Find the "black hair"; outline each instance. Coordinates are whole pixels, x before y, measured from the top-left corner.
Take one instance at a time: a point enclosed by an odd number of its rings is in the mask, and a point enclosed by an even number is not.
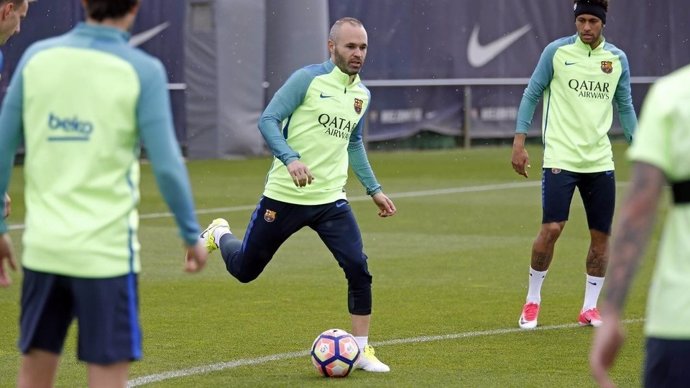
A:
[[[139,0],[86,0],[86,11],[89,17],[90,18],[100,22],[101,21],[112,18],[115,19],[123,17],[135,6],[139,3]]]

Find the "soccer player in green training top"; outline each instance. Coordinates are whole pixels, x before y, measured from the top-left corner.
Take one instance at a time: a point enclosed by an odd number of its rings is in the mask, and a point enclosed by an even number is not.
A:
[[[672,204],[667,214],[647,304],[645,325],[646,351],[643,383],[645,387],[687,387],[690,382],[690,294],[690,184],[690,91],[690,65],[656,81],[649,92],[642,109],[639,128],[628,156],[633,162],[632,181],[613,234],[608,281],[605,290],[602,312],[604,323],[596,332],[590,358],[593,376],[602,387],[615,387],[605,371],[612,367],[618,352],[623,343],[623,328],[621,322],[625,300],[653,229],[658,206],[666,186],[671,185]]]
[[[527,329],[536,328],[541,304],[541,287],[553,257],[555,244],[566,224],[574,191],[577,186],[584,205],[591,239],[586,258],[586,276],[584,302],[578,318],[580,325],[598,326],[602,323],[596,303],[603,284],[607,264],[609,235],[615,204],[615,176],[611,145],[608,135],[612,122],[613,111],[612,102],[616,103],[626,139],[631,141],[637,120],[632,103],[629,66],[626,55],[618,48],[605,41],[602,31],[605,25],[608,6],[608,0],[574,0],[574,15],[577,34],[554,41],[545,48],[524,93],[519,107],[512,153],[512,167],[518,174],[528,177],[529,157],[524,145],[538,101],[543,97],[542,139],[544,146],[544,158],[542,172],[542,225],[532,247],[528,294],[519,319],[519,327]]]
[[[138,0],[83,0],[88,19],[64,35],[34,43],[23,55],[13,76],[0,113],[0,192],[6,192],[12,168],[14,155],[21,141],[25,144],[24,172],[26,213],[22,260],[23,276],[19,347],[23,355],[17,385],[21,387],[52,387],[68,327],[75,318],[78,322],[78,358],[88,364],[88,386],[93,387],[126,387],[130,362],[142,357],[138,309],[137,275],[141,268],[138,243],[139,161],[140,140],[145,147],[163,197],[174,215],[187,251],[186,271],[198,271],[204,266],[208,252],[198,240],[200,228],[196,220],[187,174],[174,133],[165,72],[160,61],[128,45],[128,31],[138,11]],[[0,267],[14,264],[5,222],[0,218]]]
[[[210,251],[220,249],[228,271],[241,282],[249,282],[257,278],[282,244],[294,233],[306,226],[315,230],[344,270],[348,283],[348,305],[352,323],[352,332],[363,352],[357,367],[372,372],[389,372],[389,367],[377,359],[368,341],[372,302],[371,286],[372,278],[367,268],[367,257],[364,253],[361,235],[344,191],[350,165],[378,208],[380,217],[392,216],[397,212],[394,204],[383,192],[373,173],[367,158],[362,139],[364,119],[370,100],[370,93],[361,82],[358,74],[364,62],[367,51],[367,33],[361,22],[353,18],[344,18],[335,22],[330,31],[328,46],[331,59],[323,63],[307,66],[295,72],[277,92],[260,118],[259,128],[275,157],[267,179],[263,196],[251,217],[243,242],[239,240],[230,232],[226,219],[215,219],[201,235]]]

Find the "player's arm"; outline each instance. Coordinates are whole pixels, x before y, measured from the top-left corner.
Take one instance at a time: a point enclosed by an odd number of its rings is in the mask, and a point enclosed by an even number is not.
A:
[[[606,309],[612,312],[620,313],[624,305],[625,300],[632,279],[646,248],[654,224],[657,208],[666,180],[664,173],[658,167],[642,162],[637,162],[633,164],[632,180],[628,195],[621,209],[621,213],[611,246],[611,256],[607,273],[605,299]]]
[[[529,167],[529,155],[524,146],[527,132],[531,126],[534,114],[538,103],[542,96],[544,91],[549,85],[553,77],[553,58],[557,49],[557,45],[551,44],[544,49],[523,94],[518,110],[516,125],[516,131],[513,143],[511,161],[514,170],[519,174],[527,178],[528,174],[526,169]]]
[[[348,156],[349,164],[358,180],[366,190],[366,194],[371,196],[382,191],[381,186],[375,176],[368,159],[364,145],[362,136],[363,122],[365,120],[360,120],[353,130],[351,134],[347,150],[348,152]]]
[[[605,288],[605,303],[607,310],[619,313],[622,309],[632,276],[644,252],[654,221],[657,205],[666,182],[667,172],[671,171],[674,162],[668,151],[668,143],[673,137],[673,127],[667,126],[669,112],[673,109],[673,105],[663,104],[666,98],[664,89],[655,84],[649,90],[642,109],[640,128],[632,147],[628,152],[628,156],[634,161],[630,186],[627,196],[622,205],[611,243],[610,256]]]
[[[305,69],[300,69],[291,75],[288,79],[275,94],[260,117],[258,126],[261,133],[273,155],[286,165],[300,158],[300,155],[288,145],[286,140],[289,128],[286,125],[285,132],[281,128],[282,122],[293,114],[293,113],[302,103],[304,99],[308,88],[313,78]]]
[[[516,125],[516,133],[526,134],[531,126],[534,113],[538,103],[542,97],[544,91],[549,85],[553,77],[554,69],[553,62],[553,58],[559,46],[552,43],[544,49],[523,94],[518,110]]]
[[[611,254],[607,271],[602,315],[603,325],[596,331],[589,359],[592,375],[601,387],[613,385],[607,372],[612,367],[624,340],[623,328],[621,323],[622,313],[626,298],[653,229],[657,207],[666,181],[664,173],[658,167],[642,162],[638,162],[633,165],[632,182],[625,201],[622,206],[610,250]]]
[[[624,341],[623,327],[621,323],[623,309],[628,292],[652,232],[658,204],[666,182],[666,172],[670,171],[674,163],[667,150],[672,129],[664,125],[667,121],[668,109],[672,109],[672,105],[664,104],[666,93],[655,84],[649,90],[642,109],[640,127],[628,155],[634,160],[631,185],[619,211],[620,215],[613,232],[602,309],[603,325],[597,329],[589,358],[592,375],[601,386],[613,386],[607,372],[611,368]]]
[[[3,212],[9,211],[9,197],[6,195],[14,163],[14,159],[21,140],[23,128],[22,114],[23,102],[23,78],[22,71],[27,56],[25,55],[20,62],[11,81],[0,112],[0,193],[3,193]],[[5,218],[1,216],[0,221],[0,287],[8,287],[11,283],[8,270],[16,270],[16,264]]]
[[[285,165],[296,187],[303,187],[311,183],[315,179],[308,166],[300,161],[300,155],[288,145],[286,139],[288,135],[289,127],[281,130],[282,122],[293,114],[296,109],[302,104],[308,88],[313,78],[305,69],[301,69],[291,75],[285,83],[276,93],[260,117],[258,126],[260,131],[273,155]]]
[[[5,233],[0,234],[0,287],[8,287],[11,283],[11,279],[8,272],[11,268],[11,270],[16,271],[17,266],[14,257],[11,240],[9,234]]]
[[[358,179],[365,189],[367,194],[371,196],[379,210],[378,214],[382,217],[386,217],[394,215],[397,211],[393,202],[383,192],[381,187],[376,178],[369,162],[363,142],[362,137],[363,120],[360,121],[352,132],[348,146],[348,154],[349,164]]]
[[[628,60],[624,53],[621,53],[621,59],[622,73],[616,88],[614,96],[619,114],[619,120],[624,131],[624,135],[629,145],[632,142],[634,133],[637,126],[637,118],[632,101],[630,79],[630,73]]]
[[[137,117],[141,139],[145,148],[161,193],[166,203],[174,216],[182,238],[186,245],[190,260],[186,263],[188,271],[196,271],[201,269],[205,263],[206,257],[198,241],[200,228],[196,219],[192,193],[187,171],[175,136],[166,77],[162,64],[155,62],[155,66],[141,69],[141,93],[137,107]]]
[[[5,192],[4,197],[4,204],[3,202],[4,209],[3,214],[3,218],[7,218],[11,213],[11,198],[8,193]]]

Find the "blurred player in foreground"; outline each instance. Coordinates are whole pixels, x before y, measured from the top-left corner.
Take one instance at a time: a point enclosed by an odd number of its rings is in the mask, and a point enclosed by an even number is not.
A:
[[[139,244],[137,239],[139,191],[139,147],[141,141],[145,147],[163,197],[174,215],[187,251],[186,271],[195,272],[203,269],[208,251],[197,241],[200,228],[196,220],[187,174],[174,133],[165,70],[158,60],[128,45],[128,33],[139,8],[138,0],[83,0],[87,20],[64,35],[35,43],[24,53],[12,78],[0,115],[0,192],[6,192],[13,164],[13,158],[22,138],[25,144],[24,172],[26,213],[22,265],[23,272],[19,348],[23,355],[18,380],[18,387],[52,387],[68,327],[75,318],[78,322],[78,358],[88,364],[88,383],[90,387],[126,387],[130,362],[142,357],[142,341],[139,323],[137,282],[140,269]],[[0,267],[15,265],[5,222],[0,219]],[[3,285],[10,283],[7,274],[2,272]]]
[[[656,266],[648,296],[645,326],[646,345],[644,387],[688,387],[690,380],[690,270],[690,121],[690,65],[655,82],[649,92],[642,109],[639,129],[628,155],[633,162],[632,181],[613,235],[609,272],[602,311],[604,324],[596,330],[590,358],[591,372],[601,387],[615,387],[606,371],[612,367],[618,352],[624,341],[622,319],[625,300],[653,230],[658,205],[665,187],[671,185],[672,203],[667,215],[657,256]]]

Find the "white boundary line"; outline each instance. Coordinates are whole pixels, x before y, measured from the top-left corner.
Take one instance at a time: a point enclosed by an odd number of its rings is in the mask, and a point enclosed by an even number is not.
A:
[[[390,198],[394,199],[399,198],[409,198],[413,197],[442,195],[479,192],[520,188],[524,188],[537,187],[541,185],[541,180],[537,181],[519,182],[463,187],[405,192],[400,193],[388,194]],[[197,209],[196,215],[211,214],[215,214],[223,212],[229,212],[250,211],[256,209],[256,204],[251,205],[245,205],[239,206],[204,209]],[[147,219],[155,219],[172,217],[171,212],[154,213],[140,214],[139,218],[142,220]],[[369,200],[370,196],[354,196],[347,199],[351,202],[355,202]],[[13,224],[8,226],[8,230],[24,230],[24,224]],[[616,186],[624,186],[628,184],[627,182],[617,182]]]
[[[307,356],[309,350],[295,352],[283,353],[248,359],[243,359],[166,372],[139,377],[127,382],[129,388],[176,378],[202,374],[245,366],[252,366],[274,361],[284,360]],[[530,181],[476,186],[417,191],[389,194],[391,198],[404,198],[465,193],[521,188],[536,187],[541,185],[541,181]],[[439,335],[396,339],[371,343],[376,346],[382,346],[412,343],[418,343],[476,337],[507,334],[520,332],[525,330],[517,328],[512,328]],[[238,206],[197,210],[197,214],[210,214],[224,212],[246,211],[255,209],[256,205]],[[530,331],[542,331],[574,328],[580,326],[577,324],[561,324],[563,325],[546,326],[535,328]],[[157,213],[140,214],[140,219],[152,219],[172,217],[171,213],[167,212]],[[348,199],[353,202],[368,200],[370,196],[355,196]],[[23,224],[8,225],[10,230],[20,230],[24,228]],[[643,322],[645,319],[632,319],[623,321],[625,323],[634,323]]]
[[[171,371],[139,377],[128,381],[128,387],[135,387],[171,379],[202,374],[245,366],[253,366],[275,361],[285,360],[309,356],[309,350],[302,350],[304,351],[282,353],[254,358],[242,359]],[[440,335],[403,338],[377,342],[373,342],[372,345],[377,346],[382,346],[450,340],[478,337],[491,336],[524,332],[544,331],[565,329],[580,328],[579,324],[575,323],[538,327],[534,329],[528,330],[517,328],[509,328],[468,332]],[[624,320],[623,324],[635,324],[645,321],[641,318]]]
[[[541,181],[533,181],[531,182],[522,182],[463,187],[429,190],[407,192],[392,194],[387,194],[392,198],[406,198],[424,196],[445,195],[449,194],[479,192],[497,190],[532,187],[540,186]],[[228,212],[250,211],[256,209],[256,204],[239,206],[204,209],[197,209],[196,214],[200,215],[207,214],[214,214]],[[172,217],[171,212],[162,212],[160,213],[154,213],[140,214],[140,219],[155,219]],[[354,196],[347,199],[351,202],[369,200],[370,196]],[[7,226],[9,230],[24,230],[24,224],[15,224]]]

